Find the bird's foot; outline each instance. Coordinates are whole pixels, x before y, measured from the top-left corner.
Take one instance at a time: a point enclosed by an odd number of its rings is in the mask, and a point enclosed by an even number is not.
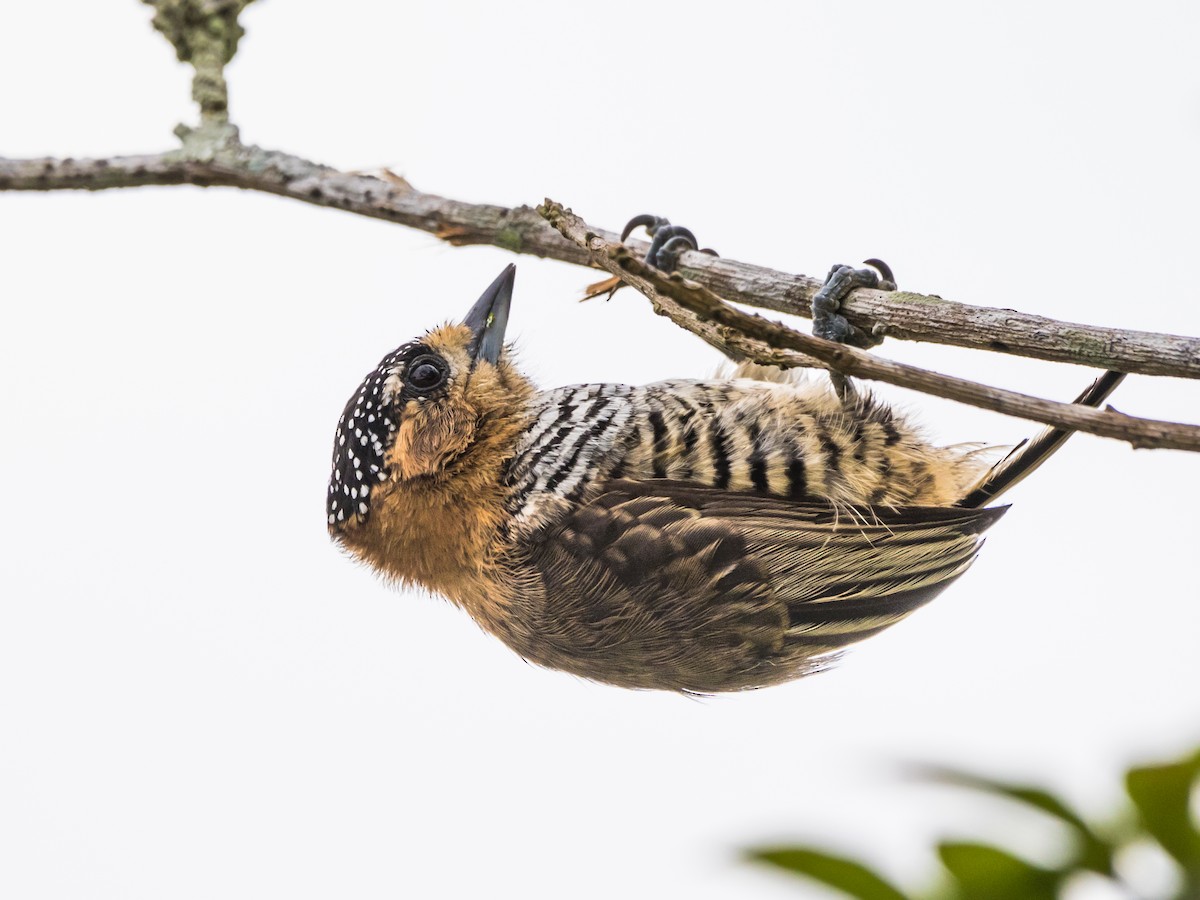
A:
[[[714,256],[719,255],[710,248],[699,248],[698,243],[693,233],[685,227],[671,224],[666,218],[649,214],[634,216],[624,227],[620,236],[623,243],[636,228],[643,226],[652,240],[650,247],[645,257],[645,262],[664,272],[674,271],[683,252],[693,250]]]
[[[846,265],[836,265],[832,267],[821,289],[814,295],[812,303],[813,334],[818,337],[844,344],[866,348],[878,345],[882,339],[851,324],[839,311],[844,300],[856,288],[863,287],[889,291],[896,290],[894,276],[889,266],[881,260],[872,258],[865,261],[864,268],[857,269]],[[857,401],[856,389],[846,375],[831,370],[830,377],[837,394],[844,404],[850,405]]]
[[[815,336],[840,343],[867,348],[875,346],[881,342],[881,338],[852,325],[839,311],[843,302],[855,288],[864,287],[887,291],[897,290],[894,275],[887,264],[877,259],[869,259],[864,262],[864,268],[855,268],[840,264],[832,267],[821,289],[814,295],[812,303],[813,331]]]

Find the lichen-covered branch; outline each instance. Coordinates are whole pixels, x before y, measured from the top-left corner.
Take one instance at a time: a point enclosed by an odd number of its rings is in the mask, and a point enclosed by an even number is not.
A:
[[[181,149],[156,154],[97,159],[0,159],[0,190],[96,190],[153,185],[225,186],[265,192],[374,217],[426,231],[454,245],[492,244],[514,252],[555,258],[581,265],[589,265],[587,254],[567,242],[530,207],[509,208],[492,205],[465,203],[418,191],[400,177],[339,171],[289,154],[241,144],[233,137],[206,142],[207,153],[199,153],[198,139],[211,131],[181,129],[186,145]]]
[[[580,265],[592,265],[589,255],[546,224],[534,209],[462,202],[420,191],[395,176],[343,172],[293,155],[240,144],[230,126],[206,143],[200,139],[215,132],[183,129],[185,148],[155,155],[96,159],[0,159],[0,190],[100,189],[175,184],[234,187],[262,191],[386,220],[424,230],[455,245],[485,244]],[[912,293],[858,290],[841,310],[854,325],[891,336],[1144,374],[1200,378],[1200,338],[1081,325],[1000,309],[983,308]],[[682,255],[680,273],[730,301],[810,317],[812,297],[821,284],[816,279],[693,252]],[[598,237],[616,243],[614,233],[588,226]],[[646,246],[634,240],[630,245],[636,252]]]
[[[710,290],[678,273],[666,274],[647,264],[628,248],[592,231],[581,218],[549,199],[538,211],[563,235],[588,252],[597,265],[618,276],[647,296],[657,312],[707,339],[714,335],[738,355],[761,363],[787,366],[809,366],[814,359],[840,373],[884,382],[1041,423],[1126,441],[1137,447],[1200,451],[1200,426],[1137,418],[1117,412],[1046,400],[883,359],[866,352],[811,336],[733,307]]]

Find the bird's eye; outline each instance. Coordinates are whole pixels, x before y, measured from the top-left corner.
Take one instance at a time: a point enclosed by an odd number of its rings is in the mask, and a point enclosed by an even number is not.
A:
[[[427,356],[419,357],[410,365],[406,380],[408,385],[419,392],[428,392],[440,386],[446,380],[447,372],[445,364],[439,359]]]

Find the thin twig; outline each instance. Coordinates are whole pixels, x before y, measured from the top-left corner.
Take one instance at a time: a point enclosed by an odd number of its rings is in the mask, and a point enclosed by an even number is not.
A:
[[[489,244],[513,251],[589,266],[591,257],[572,242],[564,241],[532,208],[465,203],[418,191],[399,178],[342,172],[293,155],[240,144],[231,125],[225,131],[183,130],[184,150],[153,155],[96,159],[0,159],[0,190],[100,189],[173,184],[234,187],[262,191],[386,220],[427,231],[455,245]],[[1200,378],[1200,338],[1082,325],[1001,309],[978,307],[913,293],[858,290],[841,311],[859,328],[901,339],[918,340],[1135,373]],[[811,298],[821,283],[815,279],[694,252],[682,255],[680,273],[733,302],[811,317]],[[608,242],[617,242],[617,235],[591,226],[591,231]],[[646,245],[632,242],[635,251]]]
[[[707,329],[715,329],[722,342],[735,348],[737,352],[758,362],[785,366],[810,365],[813,358],[840,373],[884,382],[1025,419],[1129,442],[1135,447],[1200,451],[1200,426],[1136,418],[1110,409],[1104,410],[1042,399],[882,359],[863,351],[807,335],[776,322],[737,310],[704,286],[676,273],[666,274],[645,263],[632,249],[610,241],[590,229],[584,221],[560,205],[549,200],[538,210],[559,232],[590,253],[594,262],[644,293],[658,311],[689,331],[699,331],[691,325],[698,320]]]

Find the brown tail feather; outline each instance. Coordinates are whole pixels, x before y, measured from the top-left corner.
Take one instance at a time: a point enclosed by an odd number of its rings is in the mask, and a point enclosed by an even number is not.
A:
[[[1032,439],[1024,442],[1017,447],[987,473],[983,480],[956,505],[966,508],[979,508],[995,499],[1029,475],[1058,450],[1075,431],[1071,429],[1050,427]],[[1081,405],[1097,407],[1106,400],[1126,376],[1123,372],[1107,371],[1089,386],[1074,402]]]

